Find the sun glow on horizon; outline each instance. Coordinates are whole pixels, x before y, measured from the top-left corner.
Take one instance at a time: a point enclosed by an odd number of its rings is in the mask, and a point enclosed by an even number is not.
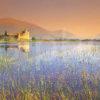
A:
[[[72,33],[81,38],[92,38],[97,37],[100,32],[100,0],[20,0],[22,1],[16,0],[4,0],[0,1],[0,8],[1,6],[0,13],[0,18],[9,17],[15,18],[17,19],[24,20],[28,22],[30,22],[34,24],[34,22],[38,25],[39,25],[48,30],[58,30],[62,29],[67,31],[68,32]]]

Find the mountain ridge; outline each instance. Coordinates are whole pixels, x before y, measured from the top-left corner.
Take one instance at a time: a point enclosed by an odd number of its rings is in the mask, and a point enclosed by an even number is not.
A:
[[[5,30],[6,31],[9,33],[14,33],[12,34],[20,32],[25,29],[29,30],[31,34],[30,33],[31,37],[34,37],[38,39],[64,39],[71,38],[75,37],[74,34],[61,30],[51,31],[46,30],[46,29],[39,26],[35,24],[24,21],[19,20],[12,18],[1,18],[0,21],[0,34],[4,34]]]

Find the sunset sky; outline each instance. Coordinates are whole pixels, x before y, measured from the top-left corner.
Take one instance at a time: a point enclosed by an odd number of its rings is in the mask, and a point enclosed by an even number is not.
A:
[[[0,18],[5,18],[10,17],[15,18],[21,20],[27,21],[33,23],[35,23],[49,30],[55,30],[62,29],[72,33],[75,33],[76,35],[84,38],[85,36],[86,38],[91,37],[89,38],[93,37],[99,33],[100,33],[100,0],[0,0]]]

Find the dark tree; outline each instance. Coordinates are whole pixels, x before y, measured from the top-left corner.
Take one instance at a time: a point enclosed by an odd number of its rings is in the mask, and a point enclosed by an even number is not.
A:
[[[36,38],[34,37],[32,37],[32,40],[36,40]]]
[[[7,31],[5,31],[4,36],[7,36]]]

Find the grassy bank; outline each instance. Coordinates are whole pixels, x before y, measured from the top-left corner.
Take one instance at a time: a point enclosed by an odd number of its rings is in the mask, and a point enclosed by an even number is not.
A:
[[[71,39],[65,40],[57,39],[53,40],[43,39],[39,39],[25,40],[19,40],[12,38],[8,39],[0,39],[0,43],[11,43],[24,42],[54,42],[52,41],[57,42],[89,42],[93,41],[100,42],[100,40],[92,39],[86,39],[82,40],[78,39]]]

